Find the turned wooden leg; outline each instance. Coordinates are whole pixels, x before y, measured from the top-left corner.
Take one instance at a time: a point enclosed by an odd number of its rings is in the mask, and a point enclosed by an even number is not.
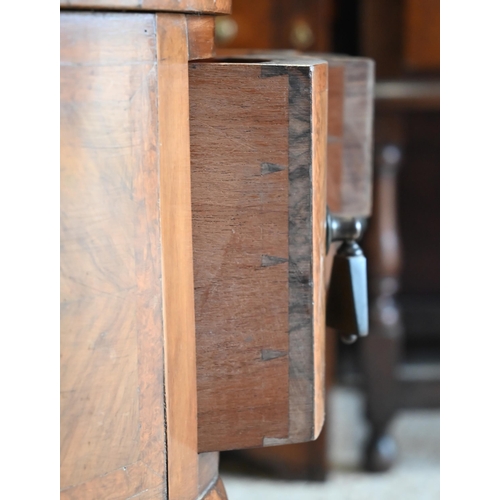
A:
[[[396,185],[397,173],[401,158],[401,150],[395,143],[382,145],[377,153],[374,187],[374,204],[373,215],[364,241],[368,263],[370,306],[370,332],[368,337],[361,342],[361,362],[365,380],[367,418],[371,427],[370,435],[366,445],[364,459],[364,468],[369,471],[384,471],[390,468],[396,458],[397,450],[395,441],[387,432],[387,427],[396,410],[397,404],[397,390],[396,369],[399,359],[402,336],[402,325],[399,310],[395,296],[398,289],[401,256],[397,223]]]

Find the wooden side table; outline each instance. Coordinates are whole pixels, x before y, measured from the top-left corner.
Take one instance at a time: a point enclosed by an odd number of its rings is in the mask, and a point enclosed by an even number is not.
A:
[[[183,500],[227,498],[218,471],[218,451],[306,442],[317,438],[323,426],[325,401],[325,355],[326,237],[328,106],[344,124],[343,102],[328,90],[329,64],[323,57],[290,54],[214,58],[214,15],[230,12],[229,0],[146,0],[139,6],[123,0],[61,1],[61,499],[130,498]],[[365,163],[352,178],[338,176],[328,182],[334,212],[343,210],[344,192],[366,186],[371,174]],[[371,111],[371,97],[361,103]]]

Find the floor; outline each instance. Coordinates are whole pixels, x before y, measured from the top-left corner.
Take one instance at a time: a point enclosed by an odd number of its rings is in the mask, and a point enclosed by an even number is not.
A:
[[[336,500],[439,500],[439,410],[418,410],[402,412],[394,420],[391,430],[399,445],[399,461],[390,472],[381,474],[366,474],[358,470],[361,445],[366,435],[366,430],[362,417],[362,395],[354,389],[346,388],[336,388],[329,397],[330,410],[334,416],[334,425],[331,433],[330,460],[332,470],[326,483],[289,482],[277,481],[226,473],[222,474],[229,500],[296,500]]]

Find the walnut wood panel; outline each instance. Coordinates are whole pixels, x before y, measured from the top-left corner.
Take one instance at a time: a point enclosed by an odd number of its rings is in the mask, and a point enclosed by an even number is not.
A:
[[[61,8],[83,9],[124,10],[129,10],[138,11],[142,10],[149,11],[160,11],[181,12],[207,14],[229,14],[231,11],[231,0],[60,0],[60,4]]]
[[[198,498],[200,484],[211,495],[224,488],[217,485],[217,456],[199,458],[197,451],[197,427],[194,304],[192,250],[188,83],[188,36],[194,32],[183,14],[156,14],[62,12],[61,17],[61,493],[62,499],[123,498],[190,500]]]
[[[195,300],[197,338],[199,451],[223,450],[301,441],[315,438],[321,429],[324,403],[323,370],[324,264],[325,168],[327,65],[317,60],[260,61],[249,57],[243,60],[190,63],[190,104]]]
[[[158,173],[156,89],[157,81],[154,15],[61,13],[61,496],[65,499],[111,498],[164,498],[166,493],[166,448],[163,382],[163,343],[159,196]]]

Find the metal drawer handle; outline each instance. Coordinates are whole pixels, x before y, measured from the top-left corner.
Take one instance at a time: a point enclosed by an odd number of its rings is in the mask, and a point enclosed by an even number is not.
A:
[[[337,330],[340,334],[342,341],[349,344],[355,342],[357,338],[368,334],[368,296],[366,259],[361,248],[356,241],[360,239],[366,227],[366,219],[357,217],[341,217],[332,215],[327,206],[326,228],[327,253],[332,242],[343,242],[337,251],[334,259],[327,301],[326,320],[328,326]]]

